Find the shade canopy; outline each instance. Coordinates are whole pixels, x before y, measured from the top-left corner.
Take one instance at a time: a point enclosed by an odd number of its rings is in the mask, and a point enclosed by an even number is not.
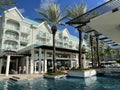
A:
[[[120,45],[120,38],[119,40],[120,34],[120,0],[109,0],[109,1],[91,10],[80,16],[73,19],[66,23],[73,26],[73,25],[77,25],[82,27],[81,28],[84,26],[85,28],[85,26],[89,26],[92,30],[95,30],[100,33],[107,37],[107,38],[104,38],[107,39],[108,38],[109,39],[117,43],[113,45],[115,46],[118,45]],[[77,21],[80,19],[82,21]],[[90,32],[88,31],[84,30],[86,31],[84,32]]]

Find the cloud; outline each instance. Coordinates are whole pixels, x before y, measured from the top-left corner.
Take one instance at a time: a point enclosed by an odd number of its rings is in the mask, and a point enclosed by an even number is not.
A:
[[[106,2],[110,0],[108,0],[103,0],[103,2]]]
[[[44,5],[47,6],[52,2],[55,2],[56,4],[57,0],[41,0],[40,6]]]
[[[21,12],[19,13],[24,13],[25,11],[26,10],[22,8],[18,10]]]

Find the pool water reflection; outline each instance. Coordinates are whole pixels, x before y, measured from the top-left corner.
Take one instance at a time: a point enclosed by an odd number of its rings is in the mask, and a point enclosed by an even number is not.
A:
[[[36,79],[30,81],[24,82],[17,84],[19,83],[12,83],[11,85],[10,81],[1,81],[0,84],[0,90],[120,90],[120,78],[104,77],[98,77],[94,76],[94,77],[84,79],[82,78],[71,78],[71,77],[54,80],[52,79],[46,79],[42,78]]]

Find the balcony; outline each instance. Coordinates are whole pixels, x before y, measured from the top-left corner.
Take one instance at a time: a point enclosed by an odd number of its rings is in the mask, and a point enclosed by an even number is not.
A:
[[[18,45],[14,46],[8,46],[4,44],[4,50],[11,50],[16,51],[18,49]]]
[[[14,36],[8,35],[7,34],[3,37],[6,39],[10,40],[15,41],[19,40],[19,37],[18,36]]]
[[[37,33],[37,38],[41,38],[50,40],[51,38],[51,34],[47,33],[39,33],[38,35]]]
[[[21,37],[20,42],[24,44],[28,44],[29,43],[29,39],[26,39],[22,38]]]
[[[21,34],[24,34],[29,35],[31,31],[29,30],[21,30]]]
[[[6,29],[19,32],[19,27],[15,27],[10,25],[5,25],[5,27]]]
[[[69,44],[69,39],[64,39],[64,41],[63,39],[64,43]]]
[[[71,41],[69,41],[69,46],[72,47],[74,46],[74,43]]]
[[[36,44],[41,45],[47,45],[51,46],[52,44],[49,42],[38,42],[40,41],[36,42]]]
[[[56,42],[63,43],[63,39],[61,38],[56,38]]]

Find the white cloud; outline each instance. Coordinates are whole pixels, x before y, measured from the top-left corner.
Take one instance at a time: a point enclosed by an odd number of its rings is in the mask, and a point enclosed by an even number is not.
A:
[[[43,5],[47,6],[52,2],[57,2],[57,0],[41,0],[41,4],[39,5]]]
[[[26,10],[22,8],[18,10],[21,12],[19,13],[24,13],[25,11]]]
[[[103,0],[103,2],[106,2],[110,0],[108,0]]]

